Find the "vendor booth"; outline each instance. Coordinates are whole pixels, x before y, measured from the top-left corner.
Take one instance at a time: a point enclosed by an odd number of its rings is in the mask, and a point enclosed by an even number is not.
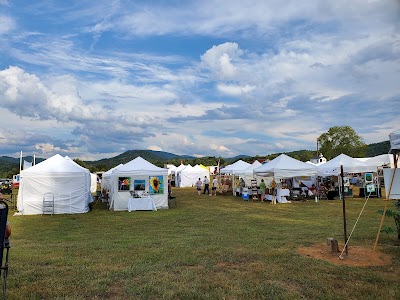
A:
[[[25,170],[21,171],[21,180],[18,194],[17,207],[20,214],[26,215],[43,214],[45,200],[51,199],[52,205],[52,213],[57,214],[62,214],[85,213],[89,211],[89,205],[93,200],[90,189],[91,185],[91,176],[89,170],[82,167],[69,158],[65,158],[58,154]]]
[[[115,210],[144,210],[143,207],[149,207],[145,210],[153,210],[163,208],[168,208],[168,170],[163,168],[158,167],[140,157],[138,157],[133,160],[121,166],[116,168],[112,171],[111,180],[110,203],[110,209]],[[145,199],[147,204],[143,203]]]
[[[235,196],[237,191],[236,189],[240,189],[238,185],[238,180],[235,180],[235,176],[238,176],[238,174],[244,172],[244,170],[251,166],[252,165],[248,163],[241,160],[236,161],[236,162],[225,167],[220,170],[220,174],[223,175],[224,184],[221,186],[225,187],[222,189],[222,193],[228,192],[229,191],[225,188],[229,186],[232,188],[232,192]],[[230,185],[225,183],[230,182]],[[227,177],[231,177],[232,178],[227,178]]]
[[[290,157],[284,154],[282,154],[277,157],[266,164],[254,169],[254,174],[265,177],[273,177],[278,183],[282,179],[301,177],[305,176],[310,177],[317,175],[317,169],[315,165],[302,162],[296,159]],[[275,195],[270,195],[266,195],[266,200],[272,200],[274,196],[276,196],[277,203],[288,203],[287,198],[290,194],[290,190],[278,184],[276,190]]]
[[[367,195],[366,189],[368,184],[376,185],[376,181],[374,184],[373,176],[373,172],[377,173],[377,169],[376,165],[371,165],[361,161],[359,159],[353,158],[344,154],[340,154],[340,155],[317,167],[318,171],[318,175],[323,177],[330,176],[336,176],[340,179],[341,167],[343,167],[343,173],[347,174],[356,173],[364,173],[364,180],[365,186],[360,187],[360,196]],[[341,188],[341,183],[339,180],[338,185],[339,189]],[[346,180],[344,183],[345,189],[348,184]],[[376,186],[376,190],[379,191],[380,187]],[[341,195],[341,190],[338,191],[338,195]]]

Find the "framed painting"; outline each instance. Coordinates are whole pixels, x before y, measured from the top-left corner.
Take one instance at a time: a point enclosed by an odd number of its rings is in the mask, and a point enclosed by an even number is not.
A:
[[[164,193],[163,188],[164,190],[163,177],[164,176],[150,176],[149,179],[149,184],[150,182],[149,189],[150,194],[162,194]]]
[[[137,191],[145,191],[146,185],[146,181],[144,180],[134,180],[134,190]]]
[[[129,177],[119,177],[118,180],[118,190],[121,191],[128,191],[130,190],[131,178]]]

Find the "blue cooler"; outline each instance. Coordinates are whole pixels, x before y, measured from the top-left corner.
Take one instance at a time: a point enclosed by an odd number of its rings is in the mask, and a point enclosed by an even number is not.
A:
[[[243,200],[246,201],[244,200],[249,200],[249,197],[248,188],[243,188],[242,195]]]

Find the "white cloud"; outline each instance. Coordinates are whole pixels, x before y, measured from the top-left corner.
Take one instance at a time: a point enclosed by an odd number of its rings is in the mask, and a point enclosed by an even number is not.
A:
[[[247,84],[243,86],[232,85],[224,84],[218,84],[217,87],[218,90],[223,93],[230,96],[242,96],[247,93],[249,93],[256,88],[254,87],[256,86],[251,86]]]
[[[232,43],[228,42],[223,44],[217,45],[206,51],[206,53],[201,56],[201,60],[203,64],[207,67],[221,79],[228,79],[232,78],[236,75],[237,69],[231,61],[238,57],[242,54],[242,50],[240,50],[237,43]]]
[[[16,28],[16,24],[13,18],[10,17],[5,15],[0,14],[0,35],[6,34],[11,32],[12,31]]]
[[[165,6],[165,1],[139,2],[112,1],[82,2],[73,6],[63,3],[48,6],[36,2],[17,12],[10,1],[0,17],[1,51],[0,66],[17,66],[0,71],[0,111],[4,117],[0,122],[2,128],[10,124],[20,131],[19,139],[11,139],[8,132],[3,134],[16,149],[27,143],[40,146],[40,151],[67,151],[84,153],[85,157],[103,156],[131,149],[159,149],[180,154],[229,156],[239,154],[301,149],[313,147],[315,138],[330,127],[340,124],[350,124],[370,141],[387,139],[387,131],[400,126],[397,114],[399,91],[400,42],[398,13],[400,5],[395,1],[305,1],[246,1],[230,1],[207,0],[194,2],[172,2]],[[15,20],[23,17],[25,22],[17,25]],[[57,28],[56,34],[45,28]],[[36,22],[28,23],[34,15]],[[29,30],[23,32],[24,23]]]
[[[149,150],[158,151],[162,151],[162,148],[158,146],[154,145],[150,145],[150,146],[146,148]]]

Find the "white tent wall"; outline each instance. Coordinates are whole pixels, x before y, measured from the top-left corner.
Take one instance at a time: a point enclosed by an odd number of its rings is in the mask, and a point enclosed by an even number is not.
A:
[[[78,168],[85,172],[86,176],[86,188],[90,191],[91,191],[91,174],[89,170],[76,163],[76,162],[67,156],[65,156],[65,159],[69,161],[70,163],[74,165]],[[90,203],[94,201],[93,196],[90,194],[92,193],[88,193],[88,203]]]
[[[76,167],[76,163],[72,163],[58,154],[28,169],[21,172],[21,180],[18,194],[17,205],[18,212],[24,215],[29,215],[42,214],[43,210],[43,198],[45,193],[54,193],[54,214],[75,213],[84,213],[89,211],[89,204],[92,200],[90,189],[90,172],[86,169]]]
[[[178,186],[182,188],[187,187],[193,187],[198,179],[201,178],[202,181],[206,175],[209,179],[209,173],[205,170],[193,167],[189,165],[183,169],[179,172],[179,177],[180,181]]]

